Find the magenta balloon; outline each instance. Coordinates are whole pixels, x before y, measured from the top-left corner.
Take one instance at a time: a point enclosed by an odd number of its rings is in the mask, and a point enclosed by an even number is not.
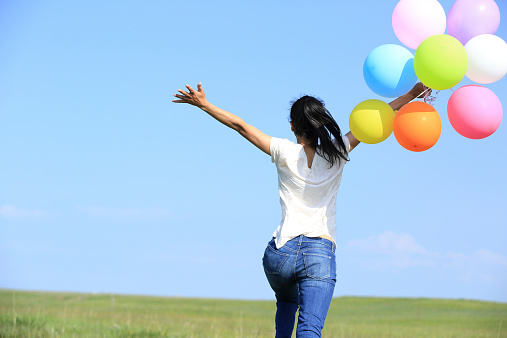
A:
[[[498,6],[494,0],[456,0],[449,11],[447,18],[447,33],[456,38],[464,45],[472,38],[481,34],[495,34],[500,24],[500,11]]]
[[[503,112],[501,102],[494,92],[487,88],[479,85],[468,85],[460,88],[453,92],[448,102],[447,111],[449,120],[453,128],[460,134],[465,137],[472,139],[481,139],[489,136],[497,130],[502,120]]]

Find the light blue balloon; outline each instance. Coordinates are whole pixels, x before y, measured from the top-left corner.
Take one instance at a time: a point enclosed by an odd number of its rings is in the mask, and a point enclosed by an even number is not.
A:
[[[408,92],[417,82],[417,77],[415,73],[413,64],[414,58],[413,54],[407,49],[401,46],[392,44],[387,44],[375,48],[367,57],[364,63],[363,70],[364,79],[369,88],[378,95],[386,97],[398,97]]]

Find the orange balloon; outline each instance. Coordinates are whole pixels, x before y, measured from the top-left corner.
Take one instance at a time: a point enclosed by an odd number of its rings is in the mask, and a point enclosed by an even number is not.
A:
[[[430,105],[426,103],[418,101],[414,101],[403,106],[397,113],[394,120],[393,129],[395,137],[400,145],[406,149],[411,151],[418,152],[424,151],[435,145],[441,134],[442,125],[440,117],[437,111]]]

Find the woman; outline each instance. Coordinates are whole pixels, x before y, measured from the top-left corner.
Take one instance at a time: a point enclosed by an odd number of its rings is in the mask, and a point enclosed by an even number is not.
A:
[[[282,219],[264,253],[263,264],[268,281],[274,291],[277,300],[276,325],[276,337],[291,337],[294,325],[296,311],[299,309],[296,337],[320,337],[332,297],[336,281],[336,262],[335,258],[336,238],[336,195],[340,184],[343,168],[348,160],[348,153],[358,145],[359,141],[349,132],[342,137],[340,129],[322,101],[310,96],[304,96],[293,102],[290,113],[291,127],[296,137],[297,143],[269,136],[245,122],[240,118],[209,103],[199,82],[196,90],[187,85],[188,92],[180,89],[173,102],[190,104],[198,107],[222,123],[238,132],[249,141],[271,157],[277,168]],[[422,94],[426,88],[418,82],[410,91],[389,104],[395,111]]]

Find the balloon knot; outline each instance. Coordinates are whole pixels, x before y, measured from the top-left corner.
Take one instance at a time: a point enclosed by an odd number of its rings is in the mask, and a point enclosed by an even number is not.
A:
[[[428,91],[423,98],[424,102],[433,106],[435,101],[437,98],[439,91],[431,92],[433,91]]]

